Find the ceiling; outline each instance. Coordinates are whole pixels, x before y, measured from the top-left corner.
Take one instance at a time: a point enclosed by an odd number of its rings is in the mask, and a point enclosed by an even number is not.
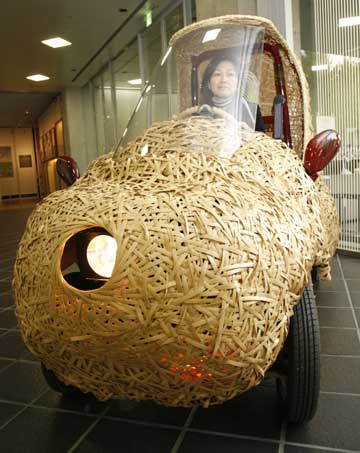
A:
[[[144,28],[144,16],[150,9],[155,16],[164,5],[172,2],[164,0],[151,1],[135,0],[13,0],[8,2],[2,2],[1,9],[0,53],[3,61],[0,73],[0,127],[30,127],[58,93],[68,87],[82,86],[108,61],[135,36],[138,31]],[[46,46],[40,41],[59,36],[71,42],[71,46],[55,49]],[[39,73],[47,76],[51,79],[43,82],[27,81],[26,76]]]

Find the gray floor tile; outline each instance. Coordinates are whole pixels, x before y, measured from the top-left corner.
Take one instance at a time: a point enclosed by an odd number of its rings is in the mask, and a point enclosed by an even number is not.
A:
[[[101,420],[90,432],[76,449],[76,453],[117,453],[121,452],[132,453],[170,453],[171,449],[175,443],[180,431],[176,429],[171,430],[162,428],[137,425],[111,420]]]
[[[321,391],[344,393],[352,393],[360,395],[360,357],[356,358],[352,357],[327,357],[321,356]]]
[[[183,426],[191,410],[187,408],[176,408],[163,406],[150,401],[132,401],[120,400],[118,401],[114,401],[107,415],[109,416],[123,418],[130,420],[136,420],[149,422],[153,423],[170,424],[170,425]]]
[[[357,321],[358,326],[360,329],[360,309],[355,309],[355,311],[354,309]]]
[[[342,265],[342,268],[345,279],[359,279],[360,277],[360,267],[358,262],[357,265]]]
[[[284,453],[334,453],[334,450],[328,450],[326,449],[307,446],[301,446],[285,445],[285,448]],[[342,453],[342,451],[340,450],[336,450],[337,453]]]
[[[267,453],[277,453],[279,449],[278,444],[261,442],[255,440],[241,439],[188,431],[185,436],[178,453],[217,453],[221,452],[232,453],[246,452]]]
[[[353,306],[359,308],[360,308],[360,292],[350,292],[350,294]]]
[[[19,404],[12,404],[4,402],[0,402],[0,427],[2,426],[10,420],[16,414],[20,411],[23,410],[24,406]],[[0,434],[0,438],[1,440],[1,436]]]
[[[5,280],[1,281],[0,282],[0,293],[3,293],[11,291],[11,280]]]
[[[97,414],[101,412],[108,406],[112,403],[110,402],[102,402],[96,399],[89,394],[77,394],[74,396],[65,396],[50,389],[46,394],[42,396],[33,403],[37,406],[44,406],[49,408],[56,409],[79,412],[83,412],[85,414]]]
[[[276,391],[275,389],[263,387],[257,387],[224,404],[219,406],[213,406],[207,409],[198,408],[192,423],[191,428],[258,437],[263,438],[280,439],[281,420],[281,411]]]
[[[14,310],[13,308],[9,308],[5,310],[0,312],[0,328],[4,328],[9,329],[17,327],[17,321]]]
[[[325,447],[360,451],[360,432],[359,428],[360,412],[360,396],[356,397],[349,395],[339,395],[321,394],[318,409],[314,419],[307,424],[300,426],[288,425],[286,441]]]
[[[319,308],[319,306],[340,307],[350,307],[350,304],[348,296],[346,292],[331,292],[321,291],[316,293],[316,303]]]
[[[346,279],[346,281],[348,288],[350,292],[359,292],[360,290],[360,279]]]
[[[0,357],[4,357],[12,359],[16,359],[31,360],[35,361],[37,360],[26,347],[22,339],[20,332],[12,330],[14,331],[9,331],[0,337]]]
[[[330,308],[318,307],[318,311],[320,326],[325,327],[344,327],[355,328],[355,324],[353,314],[351,308]]]
[[[340,256],[341,266],[345,279],[354,278],[360,278],[360,261],[358,258],[346,257]]]
[[[316,289],[317,292],[324,291],[345,291],[345,286],[343,281],[340,277],[336,279],[335,278],[328,282],[320,282]]]
[[[8,360],[0,358],[0,374],[2,370],[6,368],[13,363],[15,363],[11,360]]]
[[[321,338],[321,351],[323,354],[346,355],[360,355],[360,345],[359,338],[355,329],[326,328],[320,328]]]
[[[3,452],[44,453],[64,453],[70,448],[93,422],[93,418],[72,414],[66,414],[44,409],[28,408],[19,415],[4,428],[0,432],[0,444]]]
[[[13,296],[10,292],[8,292],[0,294],[0,307],[1,309],[5,308],[14,307]]]
[[[15,363],[10,367],[0,373],[0,399],[11,401],[28,403],[45,391],[47,389],[47,385],[43,377],[39,364],[23,363]]]

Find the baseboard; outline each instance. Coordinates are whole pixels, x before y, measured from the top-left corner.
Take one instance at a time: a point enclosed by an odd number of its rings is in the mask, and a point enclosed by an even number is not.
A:
[[[38,198],[38,194],[36,193],[32,193],[28,194],[20,194],[2,195],[1,198],[3,200],[13,199],[30,198]]]
[[[337,251],[337,252],[339,255],[343,255],[358,258],[360,258],[360,252],[354,251],[343,249],[338,248]]]

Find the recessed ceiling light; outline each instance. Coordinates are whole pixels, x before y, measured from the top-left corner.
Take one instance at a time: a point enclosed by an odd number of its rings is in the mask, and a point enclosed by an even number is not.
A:
[[[49,77],[45,76],[41,74],[34,74],[36,75],[32,75],[25,77],[28,79],[37,82],[42,81],[49,80]]]
[[[44,44],[53,48],[57,48],[71,45],[72,43],[68,41],[67,41],[60,37],[56,37],[51,39],[40,41]]]
[[[140,85],[142,83],[142,79],[132,79],[134,80],[129,80],[128,83],[132,85]]]

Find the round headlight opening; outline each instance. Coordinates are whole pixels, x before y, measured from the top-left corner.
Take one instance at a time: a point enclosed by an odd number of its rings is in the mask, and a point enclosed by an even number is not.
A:
[[[101,234],[91,239],[87,247],[86,256],[87,254],[87,260],[92,270],[102,277],[109,278],[111,277],[115,264],[117,249],[117,245],[116,241],[113,237],[108,235]]]
[[[61,273],[63,278],[70,286],[83,291],[89,291],[97,289],[104,285],[112,275],[115,265],[117,250],[117,244],[115,239],[102,227],[91,227],[78,231],[68,238],[64,245],[61,258]]]

